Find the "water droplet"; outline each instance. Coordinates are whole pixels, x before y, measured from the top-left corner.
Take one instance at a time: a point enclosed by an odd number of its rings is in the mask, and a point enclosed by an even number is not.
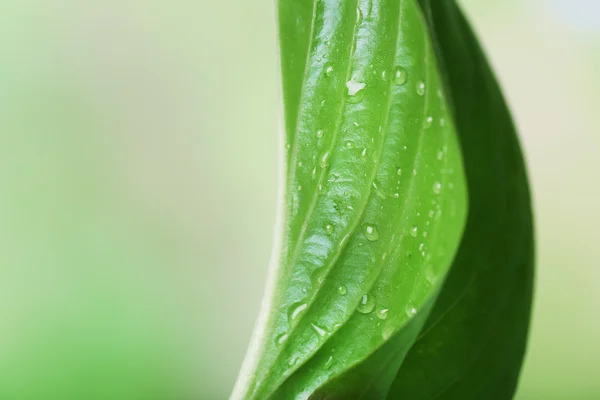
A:
[[[417,309],[410,303],[407,305],[406,312],[407,316],[410,318],[414,317],[417,313]]]
[[[420,81],[417,84],[417,88],[416,88],[418,96],[422,96],[425,94],[425,90],[426,86],[424,82]]]
[[[334,229],[333,225],[329,224],[325,226],[325,232],[329,235],[331,235],[333,233]]]
[[[401,176],[402,174],[402,170],[403,169],[399,168],[397,170],[397,175]]]
[[[375,180],[372,184],[374,192],[376,196],[383,200],[385,200],[386,197],[384,193],[380,190]]]
[[[387,319],[388,315],[389,309],[385,308],[378,310],[376,314],[379,319],[383,320]]]
[[[418,228],[417,226],[413,226],[411,230],[410,231],[410,235],[413,237],[417,237],[418,232]]]
[[[428,265],[425,269],[425,277],[427,281],[430,285],[435,286],[438,280],[438,276],[432,265]]]
[[[324,131],[322,130],[318,130],[316,133],[316,137],[318,138],[322,138],[324,135]]]
[[[312,281],[315,286],[319,286],[325,279],[327,275],[327,270],[324,268],[317,268],[317,269],[313,271],[311,278]]]
[[[361,313],[366,314],[370,313],[374,310],[376,303],[376,301],[375,297],[371,294],[367,294],[363,295],[357,307],[357,311]]]
[[[399,193],[394,193],[393,196],[395,198],[399,198]]]
[[[330,356],[325,363],[324,366],[325,369],[329,369],[331,366],[333,362],[333,356]]]
[[[325,68],[325,73],[327,77],[329,77],[333,74],[334,70],[334,69],[332,65],[327,65]]]
[[[405,69],[399,66],[394,69],[393,78],[395,84],[398,85],[402,85],[406,83],[407,81],[407,73]]]
[[[385,326],[382,332],[382,338],[387,341],[394,333],[396,328],[394,324],[389,324]]]
[[[441,192],[442,186],[440,182],[435,182],[433,188],[433,192],[436,194],[440,194]]]
[[[320,163],[321,167],[325,168],[329,167],[328,166],[330,154],[329,152],[325,152],[321,158]]]
[[[297,318],[303,311],[307,309],[308,305],[307,303],[303,303],[295,308],[292,312],[291,315],[291,319],[293,320]]]
[[[426,119],[424,124],[425,128],[427,128],[431,127],[431,126],[433,122],[433,118],[432,116],[428,116]]]
[[[389,74],[387,70],[382,70],[380,76],[381,79],[385,82],[387,82],[389,78]]]
[[[295,355],[289,360],[288,365],[291,367],[295,366],[298,362],[300,357],[297,355]]]
[[[362,156],[365,157],[367,153],[367,149],[365,148],[364,147],[361,153]]]
[[[311,322],[311,326],[319,336],[323,337],[328,333],[324,329],[312,323]]]
[[[288,334],[286,333],[282,334],[281,334],[276,337],[276,344],[279,345],[283,344],[288,338]]]
[[[313,167],[312,174],[312,178],[313,180],[316,179],[317,170],[316,166],[314,169]]]
[[[373,225],[368,224],[364,226],[364,234],[366,238],[370,241],[377,241],[379,238],[379,234],[377,228]]]
[[[303,167],[303,162],[301,161],[298,162],[298,167]]]
[[[286,149],[290,150],[288,149],[291,149],[291,144],[287,143],[289,144],[286,144],[286,147],[285,145]]]
[[[346,148],[348,149],[352,149],[354,148],[354,144],[350,141],[347,141],[346,144]]]
[[[347,101],[350,103],[355,104],[361,101],[364,97],[366,89],[366,83],[362,82],[355,81],[353,77],[353,79],[345,83],[348,90],[347,95],[348,96]]]
[[[297,189],[298,191],[302,191],[303,187],[302,189],[302,186],[298,186]]]
[[[345,295],[347,292],[347,287],[342,285],[338,287],[338,293],[341,295]]]

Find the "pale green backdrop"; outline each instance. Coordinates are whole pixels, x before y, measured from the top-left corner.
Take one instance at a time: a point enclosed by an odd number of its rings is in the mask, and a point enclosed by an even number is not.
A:
[[[226,399],[233,383],[257,314],[269,257],[276,193],[276,135],[278,112],[274,10],[272,1],[222,0],[103,0],[1,0],[0,5],[0,400],[133,400]],[[463,0],[463,4],[488,51],[513,108],[527,154],[535,199],[539,255],[533,329],[518,399],[600,399],[600,248],[598,242],[600,222],[600,118],[600,3],[596,0]]]

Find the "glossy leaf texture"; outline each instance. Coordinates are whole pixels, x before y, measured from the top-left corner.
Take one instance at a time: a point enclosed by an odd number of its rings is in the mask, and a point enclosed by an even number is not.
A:
[[[469,217],[460,248],[447,280],[423,331],[401,367],[388,399],[510,399],[514,394],[526,345],[532,295],[534,260],[534,237],[530,196],[523,158],[512,121],[500,90],[474,35],[454,1],[434,0],[420,0],[436,45],[437,55],[445,75],[450,101],[453,107],[466,170],[469,193]]]
[[[284,113],[285,174],[281,239],[255,335],[232,397],[236,399],[308,399],[327,389],[326,396],[377,396],[384,398],[402,362],[426,320],[458,248],[466,218],[467,200],[464,174],[458,140],[425,18],[415,0],[278,0],[278,9]]]

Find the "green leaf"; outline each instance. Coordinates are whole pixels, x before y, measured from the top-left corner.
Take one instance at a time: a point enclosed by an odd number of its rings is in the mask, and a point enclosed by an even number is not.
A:
[[[507,399],[512,397],[516,386],[526,343],[532,293],[534,247],[532,215],[525,167],[513,124],[499,88],[476,40],[464,18],[453,1],[421,0],[436,46],[438,58],[445,73],[450,101],[453,105],[466,170],[469,193],[469,218],[459,251],[443,289],[424,329],[399,371],[390,394],[389,399]]]
[[[466,216],[466,189],[458,141],[425,18],[415,0],[278,0],[278,9],[284,113],[281,213],[278,239],[264,303],[254,336],[232,398],[257,399],[299,399],[324,395],[342,398],[371,397],[384,398],[404,358],[425,323],[458,248]]]

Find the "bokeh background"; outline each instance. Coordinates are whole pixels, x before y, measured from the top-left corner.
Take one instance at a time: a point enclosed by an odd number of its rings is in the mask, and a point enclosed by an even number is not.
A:
[[[278,102],[275,26],[272,1],[227,0],[103,0],[1,0],[0,5],[0,400],[132,400],[227,399],[244,354],[261,298],[269,258],[275,205]],[[527,155],[536,210],[538,245],[538,269],[532,333],[518,399],[600,399],[600,210],[600,3],[596,0],[462,0],[463,5],[485,45],[513,109]]]

